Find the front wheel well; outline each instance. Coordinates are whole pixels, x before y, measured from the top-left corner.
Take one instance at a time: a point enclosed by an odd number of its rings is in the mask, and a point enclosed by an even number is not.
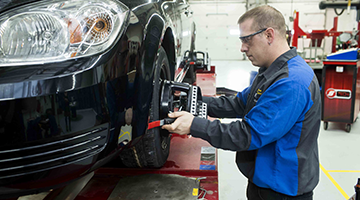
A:
[[[161,46],[163,47],[167,55],[170,67],[170,70],[171,80],[174,80],[176,65],[175,47],[174,36],[173,36],[171,28],[167,28],[164,35]]]

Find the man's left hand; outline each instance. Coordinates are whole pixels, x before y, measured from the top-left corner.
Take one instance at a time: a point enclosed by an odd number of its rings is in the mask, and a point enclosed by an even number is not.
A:
[[[181,112],[176,112],[168,114],[169,117],[172,118],[178,118],[171,124],[162,126],[162,129],[165,129],[172,133],[176,133],[182,135],[189,134],[191,125],[194,118],[194,116],[188,112],[184,111],[179,111]]]

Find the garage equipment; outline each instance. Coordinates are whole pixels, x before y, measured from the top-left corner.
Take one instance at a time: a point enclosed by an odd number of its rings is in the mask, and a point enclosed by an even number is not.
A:
[[[360,200],[360,178],[358,178],[357,184],[354,186],[355,190],[355,194],[351,196],[348,200]]]
[[[324,121],[324,129],[328,130],[328,122],[338,122],[345,123],[345,131],[350,132],[352,123],[356,120],[359,112],[360,104],[360,78],[359,67],[360,63],[358,58],[359,54],[359,50],[356,48],[329,55],[326,60],[323,61],[322,80],[322,121]]]
[[[293,18],[294,21],[293,26],[292,42],[291,46],[298,47],[298,39],[301,38],[303,43],[302,45],[304,49],[308,49],[310,54],[310,56],[309,57],[304,55],[302,56],[309,65],[315,65],[321,61],[317,59],[317,50],[320,49],[322,50],[322,55],[324,54],[324,50],[325,42],[324,38],[327,37],[332,37],[332,52],[333,54],[336,50],[336,37],[338,37],[342,32],[337,31],[338,25],[338,17],[334,17],[333,27],[328,31],[329,30],[311,30],[311,32],[306,32],[300,27],[299,22],[299,12],[295,12]],[[305,47],[304,42],[304,38],[310,39],[310,42],[309,47]],[[312,55],[313,51],[314,50],[315,55]],[[324,43],[323,45],[321,44]]]
[[[360,179],[359,177],[356,185],[355,185],[356,199],[356,200],[360,200]]]
[[[180,83],[171,81],[163,80],[160,102],[160,112],[161,110],[160,118],[162,115],[165,119],[169,112],[176,111],[187,111],[195,116],[203,118],[207,118],[207,107],[206,103],[202,101],[202,95],[201,90],[198,86],[194,86],[187,83]]]
[[[175,111],[187,111],[194,115],[194,116],[206,119],[207,117],[207,104],[202,101],[202,97],[201,90],[198,86],[194,86],[187,83],[181,83],[165,80],[161,83],[160,111],[160,116],[161,120],[153,121],[148,124],[148,129],[150,129],[164,125],[173,123],[175,120],[175,118],[167,118],[168,113]]]
[[[175,81],[178,82],[184,82],[189,83],[193,85],[196,85],[197,78],[197,74],[198,72],[202,73],[212,71],[212,69],[209,70],[208,68],[210,65],[210,60],[209,56],[207,52],[197,51],[185,51],[182,61],[180,63],[179,67],[175,73],[176,75]]]
[[[184,61],[195,67],[194,71],[195,70],[202,69],[208,70],[208,66],[210,65],[210,59],[208,53],[208,52],[199,51],[195,51],[191,53],[190,51],[185,51],[184,56]]]
[[[174,122],[177,119],[173,118],[165,118],[165,119],[154,121],[149,123],[148,126],[148,130],[153,128],[160,127],[166,124],[170,124]]]

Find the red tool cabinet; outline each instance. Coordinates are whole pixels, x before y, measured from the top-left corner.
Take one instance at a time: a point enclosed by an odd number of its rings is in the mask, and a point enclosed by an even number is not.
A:
[[[345,131],[350,132],[351,128],[351,124],[356,120],[359,112],[360,100],[360,76],[359,69],[360,61],[356,60],[323,60],[322,81],[322,120],[324,123],[324,129],[327,130],[328,126],[328,122],[336,122],[345,123]]]

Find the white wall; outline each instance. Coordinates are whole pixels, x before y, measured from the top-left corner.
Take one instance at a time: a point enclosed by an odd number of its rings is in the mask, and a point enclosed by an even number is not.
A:
[[[189,2],[193,11],[193,15],[196,26],[197,33],[196,40],[196,50],[208,52],[212,60],[242,60],[244,57],[240,50],[240,45],[238,27],[237,22],[239,17],[246,11],[245,2],[233,2],[209,1],[203,2],[190,0]],[[289,29],[293,29],[293,24],[288,18],[293,16],[295,11],[299,11],[299,26],[306,32],[309,30],[330,30],[333,26],[334,17],[336,16],[333,9],[320,10],[318,5],[321,0],[293,0],[292,4],[290,0],[275,0],[267,2],[272,6],[279,10],[284,16]],[[350,31],[357,28],[356,15],[356,10],[351,10],[348,15],[346,10],[339,18],[338,23],[338,31]],[[326,37],[322,44],[325,54],[331,53],[331,48],[332,38]],[[303,51],[303,45],[308,48],[310,39],[298,39],[298,50]],[[250,8],[259,2],[263,4],[263,0],[257,0]],[[318,50],[318,55],[322,54],[322,50]]]
[[[196,24],[196,49],[209,52],[209,54],[212,60],[232,59],[239,60],[243,58],[240,52],[239,30],[237,25],[237,21],[240,15],[245,12],[245,4],[239,3],[226,4],[222,3],[216,4],[212,3],[200,4],[191,4],[190,0],[191,7],[193,11],[193,17]],[[234,31],[233,35],[229,32]],[[222,16],[222,13],[227,14]]]

